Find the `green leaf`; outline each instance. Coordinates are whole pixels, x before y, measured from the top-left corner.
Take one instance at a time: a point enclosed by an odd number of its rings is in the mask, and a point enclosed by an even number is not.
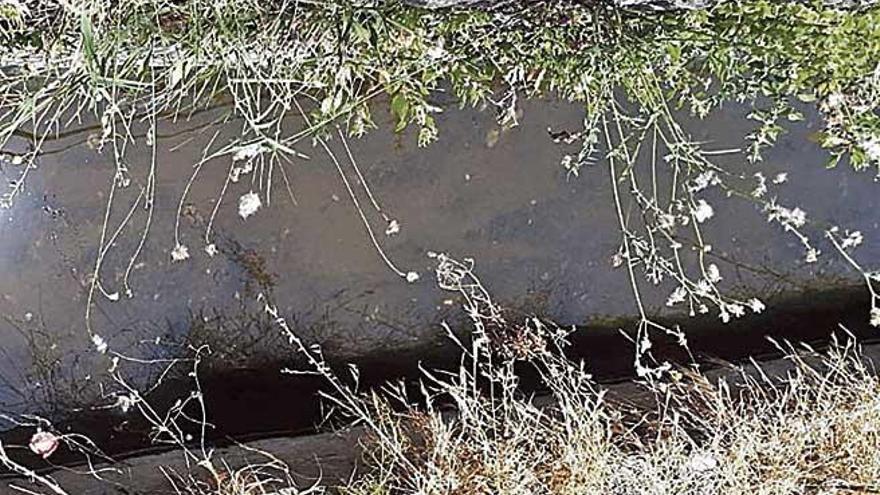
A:
[[[352,25],[353,36],[356,41],[365,43],[370,41],[370,30],[365,27],[359,22],[355,21]]]
[[[801,102],[808,103],[813,102],[817,100],[817,96],[813,93],[801,93],[797,95],[797,97]]]
[[[392,99],[391,104],[391,110],[393,114],[397,119],[397,124],[394,132],[400,132],[406,127],[409,110],[409,103],[402,93],[398,92]]]
[[[827,169],[831,169],[836,168],[840,161],[842,157],[842,155],[840,154],[836,154],[830,158],[826,163],[825,168]]]
[[[94,30],[89,16],[84,13],[81,16],[81,30],[83,46],[83,51],[84,57],[87,63],[93,70],[96,68],[97,56],[94,34]]]

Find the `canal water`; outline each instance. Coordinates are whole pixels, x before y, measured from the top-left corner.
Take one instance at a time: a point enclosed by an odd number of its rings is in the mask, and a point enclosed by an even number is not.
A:
[[[226,179],[236,163],[229,156],[206,161],[192,181],[194,166],[218,129],[213,150],[240,133],[242,124],[234,120],[204,126],[224,115],[222,107],[184,122],[160,124],[155,168],[147,146],[126,149],[128,187],[111,189],[116,173],[112,150],[94,151],[91,127],[52,142],[10,209],[0,211],[0,377],[0,405],[11,412],[43,411],[51,396],[73,398],[86,383],[100,381],[107,359],[86,331],[86,308],[96,259],[101,256],[100,290],[95,292],[88,325],[109,349],[142,359],[168,357],[188,333],[210,343],[228,369],[252,368],[288,353],[277,337],[267,337],[261,295],[272,301],[303,337],[322,346],[326,355],[340,359],[386,355],[445,341],[440,322],[462,317],[456,298],[436,285],[429,251],[475,259],[475,271],[500,304],[546,317],[564,325],[590,325],[636,315],[627,273],[613,262],[621,242],[607,164],[600,160],[571,176],[559,162],[576,148],[553,142],[557,131],[578,131],[584,114],[577,106],[549,100],[524,101],[518,127],[502,129],[490,113],[447,105],[438,117],[439,141],[419,149],[412,133],[395,134],[390,116],[379,118],[379,129],[348,143],[364,183],[349,162],[340,138],[329,141],[385,254],[403,272],[420,276],[410,284],[386,265],[370,238],[332,160],[322,148],[303,141],[296,150],[304,156],[265,170],[244,171],[235,183]],[[704,229],[727,289],[764,298],[854,285],[860,278],[821,238],[821,229],[836,225],[861,232],[866,240],[856,255],[868,266],[880,257],[879,196],[872,176],[845,168],[824,169],[827,158],[810,137],[822,127],[817,114],[808,112],[758,164],[746,164],[740,156],[720,155],[717,161],[749,175],[758,171],[771,178],[786,172],[789,179],[773,189],[781,204],[801,207],[817,224],[807,229],[823,253],[817,263],[805,264],[801,243],[749,202],[706,191],[715,213]],[[744,145],[742,137],[752,130],[744,109],[732,108],[708,120],[685,122],[693,138],[718,151]],[[664,303],[673,286],[643,286],[647,310],[658,317],[676,316]],[[262,206],[244,220],[240,214],[241,197],[257,192]],[[144,208],[141,192],[153,172],[156,181],[152,209]],[[21,168],[7,162],[0,170],[8,181],[17,178]],[[633,350],[623,346],[606,352],[630,357]],[[375,210],[364,184],[383,211]]]

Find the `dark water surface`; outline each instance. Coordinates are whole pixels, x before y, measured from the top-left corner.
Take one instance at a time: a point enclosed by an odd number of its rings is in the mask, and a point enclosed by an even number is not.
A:
[[[633,351],[607,322],[632,319],[635,308],[625,271],[611,265],[620,241],[606,165],[601,160],[572,178],[558,163],[563,154],[574,150],[553,143],[546,128],[577,130],[583,114],[577,107],[552,101],[526,101],[520,127],[502,131],[488,113],[450,108],[439,115],[440,141],[425,149],[415,148],[413,136],[392,134],[389,121],[366,137],[349,142],[358,165],[387,215],[401,223],[399,234],[385,236],[386,222],[371,209],[352,169],[346,169],[387,255],[403,270],[421,274],[412,285],[397,276],[380,260],[332,163],[320,148],[304,144],[297,150],[311,157],[283,165],[295,203],[278,169],[272,173],[271,202],[245,221],[237,215],[238,198],[252,190],[266,192],[268,173],[253,172],[228,185],[212,228],[219,253],[208,256],[204,233],[232,162],[227,157],[207,162],[192,183],[183,206],[178,203],[211,132],[181,132],[220,115],[201,115],[195,122],[161,125],[157,160],[155,206],[140,256],[133,262],[149,212],[137,207],[103,259],[101,282],[110,298],[97,293],[90,324],[112,349],[150,357],[159,356],[201,321],[201,332],[232,368],[251,370],[224,376],[217,401],[261,393],[253,384],[266,382],[270,397],[282,390],[247,357],[257,355],[264,364],[284,356],[275,340],[259,343],[261,305],[257,294],[265,294],[307,339],[321,343],[328,357],[374,366],[377,380],[411,368],[420,358],[449,362],[439,321],[460,316],[453,295],[435,287],[429,250],[476,258],[476,271],[498,302],[582,328],[575,336],[575,348],[609,378],[625,375]],[[34,402],[48,386],[35,366],[58,370],[60,381],[98,381],[108,359],[96,351],[85,329],[86,302],[115,169],[109,149],[100,154],[81,143],[86,133],[54,142],[11,209],[0,211],[0,336],[2,351],[0,399],[10,411],[40,410]],[[750,203],[708,193],[717,214],[704,228],[725,278],[722,287],[768,298],[780,293],[807,295],[789,300],[790,314],[823,314],[805,323],[802,336],[814,339],[833,330],[839,319],[852,314],[852,326],[865,323],[868,302],[854,272],[823,243],[819,263],[805,265],[801,245]],[[846,168],[824,170],[825,156],[808,136],[820,128],[815,114],[809,114],[757,165],[742,165],[740,157],[722,157],[719,161],[769,176],[788,171],[789,181],[778,188],[780,203],[799,206],[824,226],[837,225],[862,232],[866,242],[856,253],[867,263],[880,259],[879,196],[871,177]],[[136,200],[150,170],[149,148],[131,148],[126,156],[133,185],[115,190],[107,235],[109,239]],[[694,137],[720,149],[736,146],[750,129],[740,110],[731,110],[708,121],[690,124]],[[302,420],[279,424],[257,418],[264,429],[306,427],[315,419],[314,385],[298,383],[284,393],[303,406]],[[762,329],[785,328],[784,335],[797,339],[796,325],[773,318],[749,322],[748,345],[763,346]],[[676,316],[662,304],[672,286],[645,293],[649,311],[663,318]],[[715,317],[691,323],[705,335],[726,330]],[[176,226],[190,259],[172,262]],[[224,125],[218,143],[236,134],[241,124]],[[697,350],[711,354],[712,340],[705,337]],[[6,164],[2,174],[12,180],[19,170]],[[341,158],[346,154],[338,139],[329,144]],[[748,348],[719,340],[716,345],[732,350]],[[607,334],[588,334],[590,328],[604,328]],[[267,365],[269,375],[277,376],[277,365]],[[232,430],[246,423],[229,419]]]

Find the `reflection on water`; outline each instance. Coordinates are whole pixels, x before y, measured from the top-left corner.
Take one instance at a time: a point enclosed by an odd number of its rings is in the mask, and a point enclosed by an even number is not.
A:
[[[499,301],[537,311],[564,324],[578,324],[598,317],[631,315],[634,309],[628,279],[610,263],[620,241],[606,169],[601,161],[571,178],[558,163],[567,150],[552,142],[546,129],[576,129],[582,118],[579,108],[552,101],[525,102],[520,127],[501,131],[489,114],[449,108],[440,116],[441,140],[425,150],[413,147],[414,137],[394,135],[387,124],[363,139],[351,141],[352,152],[378,201],[400,229],[385,235],[388,224],[378,214],[369,217],[386,252],[402,270],[419,272],[421,279],[411,285],[389,270],[373,248],[331,160],[318,148],[303,145],[299,151],[311,157],[284,163],[282,170],[251,172],[224,186],[231,163],[228,157],[207,162],[193,181],[183,204],[178,204],[210,135],[205,132],[178,133],[194,122],[163,126],[158,148],[154,210],[144,208],[139,186],[148,183],[150,149],[133,147],[125,157],[133,185],[110,191],[115,171],[109,150],[98,154],[74,136],[51,145],[65,151],[47,155],[29,179],[27,190],[0,221],[0,312],[8,318],[0,327],[4,354],[0,398],[7,403],[23,401],[13,391],[27,381],[34,348],[42,351],[45,360],[66,360],[88,350],[68,366],[87,377],[95,352],[85,332],[85,308],[106,214],[104,238],[114,240],[102,261],[101,284],[106,294],[97,293],[90,325],[115,349],[143,349],[143,339],[175,340],[197,321],[208,322],[215,314],[260,314],[259,293],[268,296],[311,338],[322,343],[329,354],[352,355],[440,338],[439,321],[454,311],[454,300],[434,286],[428,250],[476,258],[477,272]],[[763,294],[851,274],[840,260],[828,255],[815,265],[803,266],[801,246],[747,202],[716,197],[716,218],[705,227],[728,288],[745,287]],[[846,169],[824,170],[824,154],[805,137],[817,126],[814,114],[785,137],[756,169],[769,175],[788,170],[790,179],[779,191],[786,204],[799,205],[813,217],[861,231],[867,240],[859,255],[876,260],[880,247],[876,217],[864,213],[878,210],[877,184]],[[695,137],[720,149],[738,145],[748,130],[739,111],[690,125]],[[239,214],[239,198],[252,191],[265,191],[271,178],[271,197],[246,221]],[[220,339],[219,345],[248,347],[248,335],[265,329],[259,325],[228,331],[243,338],[237,343]],[[646,294],[649,307],[662,314],[669,287]],[[223,187],[226,195],[217,208],[210,245],[203,237]],[[233,136],[240,127],[230,122],[216,142]],[[345,151],[338,139],[329,144],[342,157]],[[722,161],[744,167],[736,157],[720,157]],[[351,174],[364,206],[368,199]],[[15,177],[14,166],[5,166],[4,176]],[[127,219],[126,227],[114,238],[115,229]],[[112,192],[114,198],[108,215],[105,208]]]

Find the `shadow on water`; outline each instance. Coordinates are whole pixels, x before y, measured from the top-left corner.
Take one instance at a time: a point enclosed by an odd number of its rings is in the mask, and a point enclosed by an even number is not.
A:
[[[869,305],[869,297],[864,288],[855,286],[819,290],[780,298],[763,313],[722,325],[714,318],[664,319],[666,325],[687,324],[689,349],[703,369],[718,367],[720,362],[739,362],[750,358],[771,359],[783,354],[773,341],[803,342],[817,348],[827,346],[833,333],[840,335],[849,332],[864,344],[880,338],[876,330],[868,326],[863,313]],[[201,375],[200,384],[212,429],[208,430],[206,439],[214,446],[272,436],[292,436],[312,433],[324,427],[326,401],[319,400],[320,393],[330,393],[323,379],[314,375],[284,374],[279,371],[291,365],[290,360],[276,360],[231,370],[219,367]],[[361,389],[381,387],[391,381],[404,380],[416,394],[420,369],[454,369],[461,358],[458,349],[448,340],[441,344],[422,345],[389,353],[377,353],[344,360],[328,359],[328,363],[341,376],[347,376],[349,363],[359,367]],[[635,328],[635,321],[622,319],[578,327],[570,336],[569,357],[585,360],[588,370],[599,383],[609,384],[634,379],[633,346],[622,330]],[[73,431],[87,435],[109,455],[116,459],[168,449],[149,446],[150,426],[136,416],[127,417],[105,411],[93,411],[74,415],[56,426],[62,431]],[[150,395],[149,401],[161,410],[191,390],[192,382],[184,378],[168,380]],[[653,351],[656,358],[684,367],[692,364],[689,353],[669,337],[655,335]],[[524,391],[542,394],[540,380],[531,368],[525,365],[519,370]],[[33,428],[21,428],[2,433],[4,445],[26,445]],[[82,462],[81,455],[61,450],[51,458],[54,465]],[[25,451],[12,453],[19,461],[34,468],[47,466]]]

